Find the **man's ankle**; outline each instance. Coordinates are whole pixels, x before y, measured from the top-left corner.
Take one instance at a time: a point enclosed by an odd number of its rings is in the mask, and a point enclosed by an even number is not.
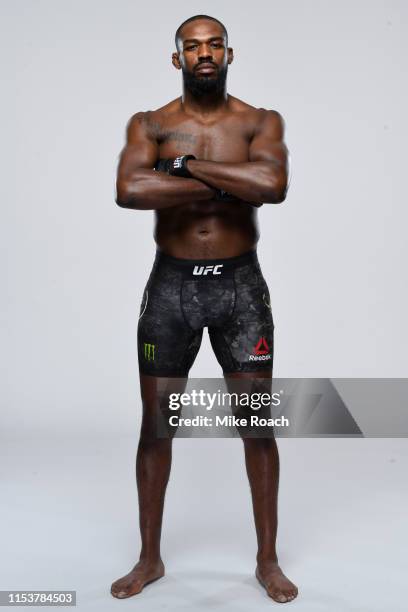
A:
[[[274,563],[278,563],[278,558],[275,551],[265,552],[261,551],[257,553],[256,559],[258,564],[261,564],[269,562]]]
[[[162,563],[162,561],[160,553],[141,553],[139,558],[139,562],[153,564]]]

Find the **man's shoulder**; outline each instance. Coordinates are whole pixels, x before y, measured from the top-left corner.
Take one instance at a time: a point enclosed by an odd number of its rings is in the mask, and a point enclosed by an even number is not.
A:
[[[283,117],[276,109],[268,109],[261,107],[256,107],[244,101],[233,96],[229,95],[231,109],[236,112],[241,112],[246,114],[253,119],[255,125],[262,127],[265,123],[270,124],[283,125]]]
[[[276,138],[282,138],[285,130],[285,123],[283,118],[281,114],[276,110],[260,108],[257,109],[258,113],[258,122],[257,126],[260,131],[266,131],[271,134],[274,134]]]
[[[164,118],[178,111],[180,106],[180,98],[176,98],[168,103],[153,110],[138,111],[131,116],[127,124],[127,129],[131,131],[140,129],[151,137],[155,137],[160,132]]]
[[[131,117],[129,121],[142,122],[147,122],[157,120],[162,116],[173,112],[177,112],[180,108],[180,97],[169,102],[162,106],[152,110],[147,110],[135,112]]]

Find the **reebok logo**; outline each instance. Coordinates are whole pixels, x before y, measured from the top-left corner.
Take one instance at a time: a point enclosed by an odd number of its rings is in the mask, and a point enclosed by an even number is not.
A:
[[[218,270],[223,267],[223,264],[219,264],[214,266],[213,265],[203,266],[195,266],[193,270],[193,275],[207,275],[210,273],[214,275],[220,275],[221,271]]]
[[[271,359],[270,350],[269,352],[269,347],[265,338],[266,337],[260,337],[259,341],[253,349],[253,354],[249,355],[249,361],[266,361]]]
[[[153,344],[148,343],[144,343],[144,356],[147,361],[154,361],[155,355],[155,345]]]
[[[181,168],[182,164],[181,157],[176,157],[173,162],[173,168]]]

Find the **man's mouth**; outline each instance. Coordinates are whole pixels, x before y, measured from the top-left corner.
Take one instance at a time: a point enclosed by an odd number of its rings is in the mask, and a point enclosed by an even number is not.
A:
[[[216,71],[216,67],[212,64],[205,63],[207,64],[202,64],[198,66],[195,70],[195,71],[200,73],[203,74],[209,74]]]

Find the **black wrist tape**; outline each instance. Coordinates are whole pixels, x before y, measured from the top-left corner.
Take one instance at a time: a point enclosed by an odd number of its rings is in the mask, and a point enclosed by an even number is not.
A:
[[[162,158],[157,161],[154,169],[157,171],[165,172],[165,173],[169,174],[169,168],[172,161],[171,159],[166,159]]]
[[[176,176],[185,177],[185,178],[192,177],[192,175],[187,167],[187,161],[190,159],[196,159],[195,155],[183,155],[176,158],[172,160],[170,165],[169,174]]]

